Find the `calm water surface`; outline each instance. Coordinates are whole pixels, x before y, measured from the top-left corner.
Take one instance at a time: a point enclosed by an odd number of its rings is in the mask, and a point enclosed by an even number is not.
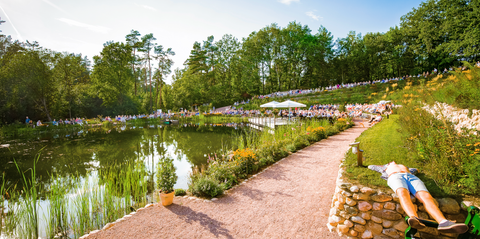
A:
[[[22,170],[26,170],[32,167],[37,156],[39,161],[36,165],[37,180],[41,185],[48,183],[50,174],[55,172],[62,176],[77,175],[81,177],[92,171],[110,167],[116,164],[122,164],[130,161],[141,160],[149,172],[154,172],[158,160],[164,157],[172,157],[177,171],[178,180],[175,187],[187,189],[188,178],[193,166],[198,166],[206,163],[209,154],[221,153],[221,148],[230,149],[233,137],[240,132],[241,125],[236,124],[210,125],[172,125],[118,126],[110,129],[100,128],[95,128],[73,131],[48,132],[34,136],[11,139],[3,139],[1,144],[10,144],[9,148],[0,148],[0,162],[8,185],[21,183],[21,177],[14,163],[14,159]]]

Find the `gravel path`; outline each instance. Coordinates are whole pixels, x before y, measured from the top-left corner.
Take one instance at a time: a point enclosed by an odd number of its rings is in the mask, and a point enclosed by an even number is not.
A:
[[[119,222],[109,229],[90,235],[88,239],[103,238],[235,238],[339,238],[338,234],[329,232],[326,226],[337,175],[339,165],[349,147],[349,143],[353,142],[366,128],[356,126],[337,135],[329,137],[285,158],[243,184],[231,190],[224,196],[215,201],[207,202],[180,197],[174,199],[174,204],[166,207],[157,204],[138,212],[124,221]]]

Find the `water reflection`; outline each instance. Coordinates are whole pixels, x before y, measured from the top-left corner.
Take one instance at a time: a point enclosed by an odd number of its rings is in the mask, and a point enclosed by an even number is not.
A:
[[[84,177],[88,172],[109,168],[113,165],[120,165],[139,160],[143,162],[149,173],[154,173],[156,163],[163,157],[171,157],[175,159],[175,164],[179,178],[176,187],[187,188],[188,175],[192,167],[206,163],[208,154],[218,153],[222,148],[231,148],[232,138],[243,125],[234,123],[230,124],[208,124],[204,125],[192,124],[186,124],[169,126],[161,125],[147,125],[140,127],[121,125],[111,128],[87,128],[78,131],[48,132],[32,137],[2,139],[2,143],[10,144],[9,148],[0,148],[0,163],[3,167],[1,171],[5,172],[7,187],[21,182],[21,177],[14,163],[15,160],[21,169],[26,170],[31,167],[38,156],[38,162],[36,166],[37,176],[37,181],[40,185],[47,184],[50,179],[49,175],[56,172],[60,177],[75,176]]]

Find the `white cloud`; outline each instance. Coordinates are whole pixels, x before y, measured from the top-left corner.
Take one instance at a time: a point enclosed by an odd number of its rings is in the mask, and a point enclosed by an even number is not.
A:
[[[23,38],[16,28],[13,24],[13,23],[10,19],[9,17],[1,6],[0,7],[0,8],[6,17],[8,21],[11,25],[14,30],[17,34],[17,36],[18,40],[23,41]]]
[[[47,0],[42,0],[45,2],[58,10],[64,13],[69,14],[61,8],[51,2]]]
[[[154,11],[158,11],[156,9],[150,6],[144,5],[142,5],[143,8]]]
[[[106,27],[100,26],[96,26],[83,23],[69,19],[64,18],[60,18],[56,20],[58,20],[63,22],[69,25],[84,28],[91,31],[102,33],[106,33],[111,29]]]
[[[301,0],[277,0],[281,3],[287,5],[289,5],[293,2],[298,2]]]
[[[152,11],[157,11],[157,9],[153,7],[146,5],[140,5],[136,3],[134,4],[137,6],[139,6]]]
[[[318,21],[319,20],[323,19],[324,18],[314,14],[313,11],[308,11],[310,12],[306,12],[306,15],[312,18],[313,19]]]

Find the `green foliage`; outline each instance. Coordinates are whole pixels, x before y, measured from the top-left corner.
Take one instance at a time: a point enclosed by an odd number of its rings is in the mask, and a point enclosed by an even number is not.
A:
[[[173,191],[174,191],[174,186],[178,178],[175,172],[175,168],[173,163],[173,159],[166,157],[161,159],[160,159],[157,165],[157,170],[156,174],[157,180],[157,187],[162,191],[160,192],[169,193]]]
[[[192,194],[196,196],[212,198],[217,196],[223,194],[224,188],[225,190],[224,186],[214,179],[213,179],[208,176],[199,174],[197,175],[191,175],[189,185],[189,190]]]
[[[175,196],[185,196],[187,194],[185,190],[183,189],[175,189]]]

